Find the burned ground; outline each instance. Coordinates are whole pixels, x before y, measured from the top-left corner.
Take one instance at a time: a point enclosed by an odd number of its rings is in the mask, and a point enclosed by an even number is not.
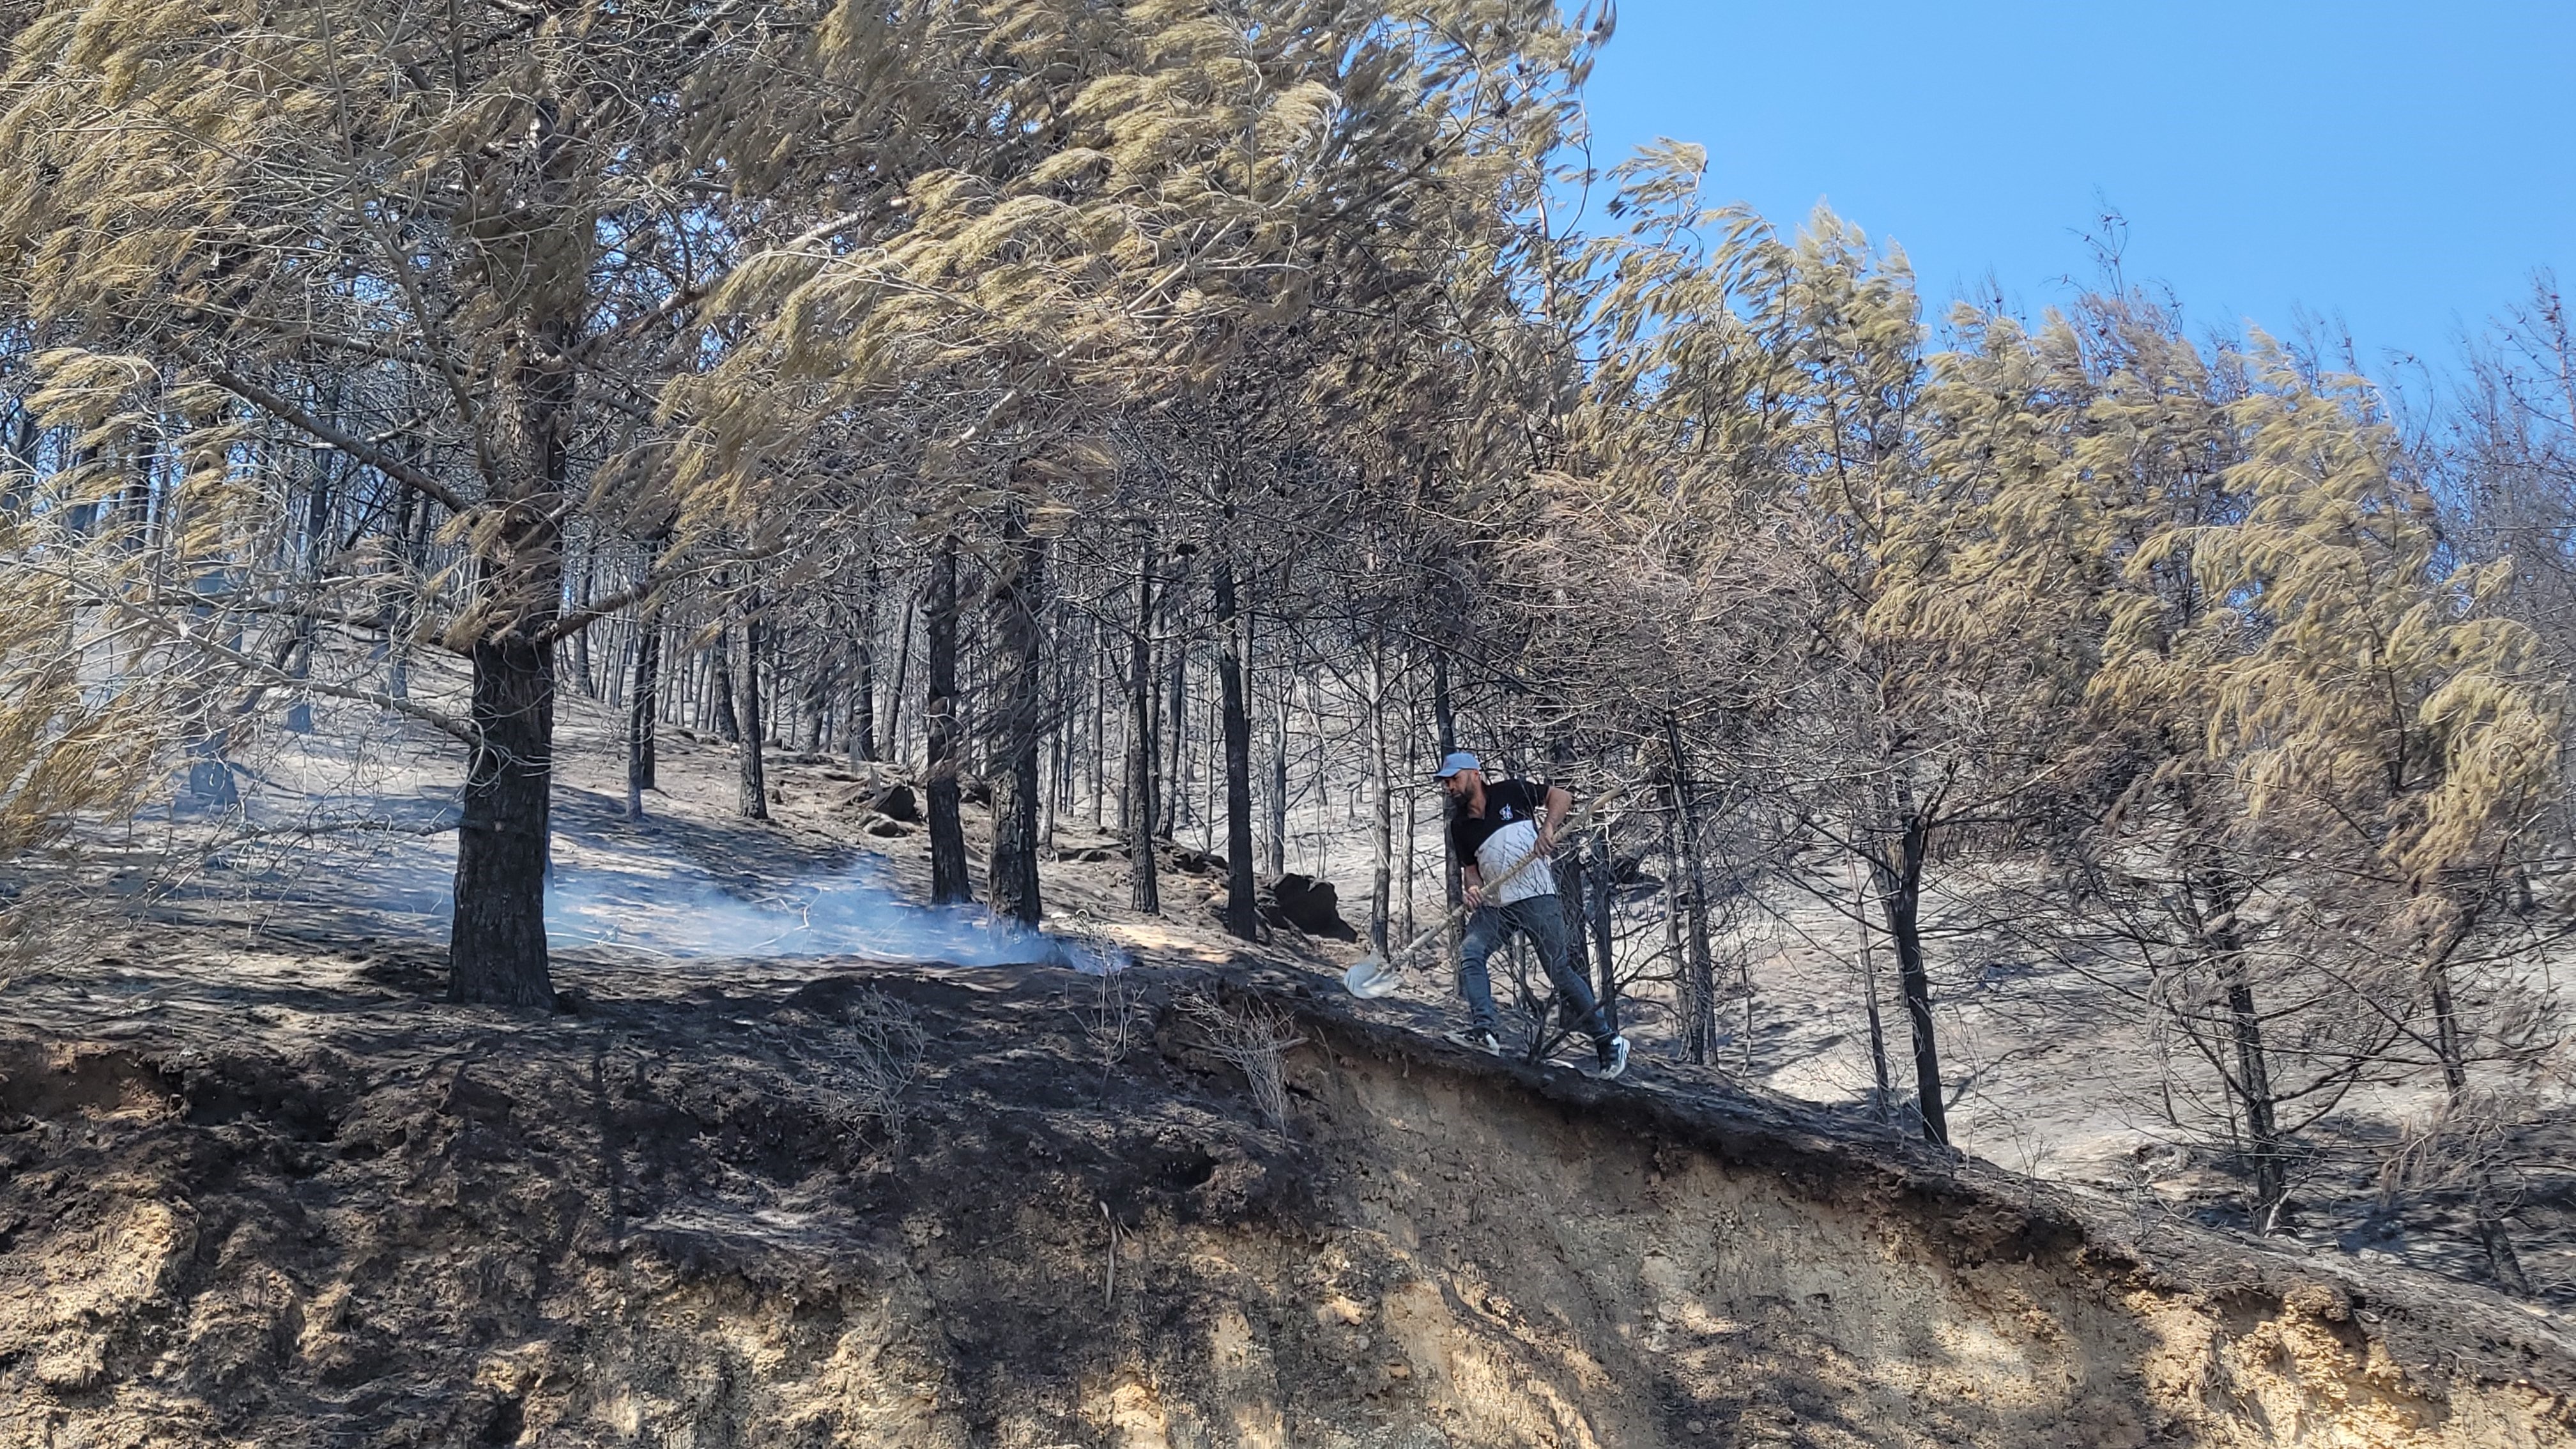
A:
[[[1117,1446],[1742,1445],[2544,1445],[2575,1441],[2576,1351],[2556,1316],[2403,1266],[2212,1231],[2164,1195],[2043,1182],[1910,1143],[1860,1108],[1799,1101],[1646,1048],[1620,1084],[1446,1047],[1445,985],[1417,971],[1394,1000],[1355,1004],[1331,984],[1348,951],[1289,932],[1257,948],[1223,938],[1209,899],[1223,878],[1173,858],[1164,919],[1123,912],[1123,859],[1068,821],[1047,879],[1050,926],[1134,953],[1138,966],[1107,976],[1033,965],[950,966],[817,954],[835,940],[901,926],[918,949],[958,923],[846,914],[845,889],[877,909],[923,887],[917,835],[885,834],[881,781],[822,760],[780,762],[772,826],[734,822],[720,754],[675,739],[651,821],[620,820],[595,752],[567,752],[556,851],[568,916],[552,1014],[448,1006],[436,936],[440,838],[400,832],[234,849],[172,881],[184,834],[93,852],[98,883],[153,881],[0,992],[0,1444]],[[1283,1123],[1207,1034],[1208,1005],[1288,1013]],[[401,777],[350,795],[352,813],[403,822]]]
[[[8,1443],[1050,1445],[2568,1443],[2576,1354],[2544,1319],[2432,1278],[2289,1256],[1886,1140],[1869,1126],[1669,1069],[1606,1088],[1557,1070],[1459,1056],[1399,1009],[1345,1006],[1295,970],[1143,966],[1108,980],[1045,968],[964,969],[830,962],[565,963],[566,1012],[528,1016],[440,1004],[434,958],[400,948],[333,951],[167,922],[100,950],[128,964],[23,979],[8,997],[0,1191],[0,1382]],[[1293,1008],[1289,1122],[1274,1132],[1182,1002],[1203,995]]]

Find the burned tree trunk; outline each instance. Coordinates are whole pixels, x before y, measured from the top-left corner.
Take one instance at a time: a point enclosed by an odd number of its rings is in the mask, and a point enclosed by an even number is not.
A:
[[[1246,685],[1251,623],[1239,605],[1233,561],[1220,555],[1214,565],[1214,602],[1223,639],[1219,666],[1225,762],[1226,859],[1229,873],[1225,928],[1240,939],[1255,940],[1258,929],[1253,862],[1253,804],[1251,786],[1251,737]]]
[[[884,749],[899,765],[908,765],[902,734],[902,712],[908,692],[915,620],[920,604],[920,595],[918,591],[907,596],[900,622],[896,668],[888,694],[885,716]]]
[[[1668,716],[1664,726],[1672,771],[1670,786],[1675,819],[1674,841],[1688,923],[1681,994],[1683,1050],[1691,1063],[1705,1065],[1711,1060],[1716,1040],[1716,1009],[1713,960],[1710,951],[1708,898],[1699,840],[1701,824],[1696,795],[1676,720]]]
[[[457,1002],[548,1007],[553,1001],[544,921],[544,889],[550,828],[550,779],[554,692],[551,647],[533,630],[523,627],[475,641],[470,654],[472,669],[471,717],[478,738],[470,753],[459,832],[450,946],[450,999]]]
[[[2257,1232],[2270,1233],[2285,1206],[2288,1191],[2286,1145],[2278,1126],[2278,1106],[2246,944],[2236,916],[2249,891],[2232,874],[2217,864],[2206,847],[2193,847],[2182,897],[2188,908],[2188,925],[2201,959],[2210,967],[2225,1003],[2232,1068],[2220,1072],[2243,1125],[2243,1145],[2253,1181],[2251,1220]]]
[[[301,549],[303,554],[304,588],[308,606],[318,600],[321,575],[329,565],[329,528],[332,490],[330,469],[324,468],[310,491]],[[299,613],[294,624],[294,640],[287,671],[296,682],[309,678],[317,633],[317,623],[309,611]],[[290,733],[309,736],[315,729],[311,696],[300,689],[293,691],[283,727]]]
[[[1221,761],[1224,728],[1220,698],[1211,697],[1205,714],[1206,730],[1198,751],[1199,757],[1205,761],[1205,796],[1200,804],[1203,850],[1213,852],[1216,848],[1218,821],[1224,782]],[[1223,644],[1220,640],[1219,653],[1223,653]]]
[[[733,642],[731,630],[719,629],[710,650],[709,661],[712,677],[709,691],[716,733],[726,743],[739,743],[742,733],[736,710],[736,682],[731,660]]]
[[[589,632],[586,628],[576,633],[572,640],[576,678],[584,695],[595,699],[599,692],[593,680]],[[576,602],[577,609],[587,610],[594,599],[597,550],[595,542],[583,549]]]
[[[1374,637],[1370,644],[1368,716],[1373,803],[1371,822],[1371,892],[1368,934],[1372,947],[1381,953],[1389,949],[1392,901],[1394,805],[1393,753],[1387,705],[1389,691],[1383,637]]]
[[[1088,823],[1095,832],[1105,829],[1108,722],[1108,684],[1115,658],[1110,654],[1100,622],[1096,618],[1090,626],[1087,655],[1092,697],[1087,744]]]
[[[1592,922],[1593,965],[1597,983],[1595,991],[1606,1024],[1614,1034],[1619,1031],[1619,993],[1615,962],[1614,911],[1616,899],[1616,860],[1612,850],[1609,829],[1605,826],[1595,835],[1594,861],[1588,876]]]
[[[1182,614],[1187,596],[1188,559],[1196,546],[1184,540],[1174,547],[1172,576],[1164,582],[1161,593],[1164,629],[1168,641],[1165,653],[1168,707],[1158,705],[1160,725],[1168,725],[1168,739],[1161,747],[1157,771],[1156,838],[1169,843],[1174,837],[1181,818],[1188,812],[1187,767],[1187,710],[1186,697],[1189,649],[1186,645]]]
[[[1292,679],[1283,682],[1278,694],[1274,715],[1268,801],[1268,850],[1270,871],[1275,880],[1286,873],[1289,788],[1289,744],[1293,683]]]
[[[474,734],[461,802],[451,924],[449,998],[462,1003],[549,1007],[553,1003],[544,908],[550,832],[550,791],[555,695],[553,658],[561,607],[563,551],[559,503],[567,476],[576,375],[569,358],[578,312],[565,308],[537,313],[503,369],[498,407],[505,467],[494,479],[494,518],[483,527],[476,551],[483,596],[455,628],[472,666],[470,720]]]
[[[1691,1063],[1705,1065],[1712,1059],[1716,1042],[1716,998],[1713,961],[1709,939],[1709,909],[1698,839],[1696,814],[1685,791],[1676,791],[1677,828],[1675,838],[1679,852],[1686,925],[1683,991],[1683,1049]]]
[[[1144,543],[1139,573],[1137,624],[1130,645],[1129,696],[1131,711],[1126,774],[1131,900],[1132,908],[1148,914],[1160,914],[1154,850],[1156,819],[1154,684],[1151,637],[1154,616],[1156,552],[1150,531]]]
[[[658,672],[662,633],[659,620],[647,618],[638,621],[639,634],[628,706],[627,737],[627,818],[634,821],[644,819],[643,792],[656,787],[656,737]]]
[[[1060,599],[1051,605],[1055,620],[1048,633],[1053,643],[1049,653],[1054,678],[1047,692],[1045,747],[1046,777],[1046,808],[1041,837],[1042,847],[1051,853],[1056,847],[1060,815],[1073,810],[1077,730],[1072,717],[1072,701],[1077,697],[1078,681],[1073,660],[1080,657],[1066,647],[1073,634],[1070,611]]]
[[[764,755],[766,733],[764,727],[761,653],[764,633],[756,597],[746,603],[742,632],[744,643],[740,674],[738,811],[745,819],[769,820]]]
[[[824,748],[830,731],[831,692],[839,677],[840,668],[837,662],[817,658],[808,666],[796,691],[799,710],[798,728],[795,747],[807,753],[820,753]]]
[[[1930,812],[1914,808],[1908,792],[1897,792],[1895,837],[1872,850],[1869,862],[1884,918],[1898,961],[1900,987],[1908,1014],[1915,1064],[1918,1106],[1926,1141],[1948,1146],[1946,1109],[1934,1018],[1919,924],[1920,893],[1931,828]]]
[[[286,674],[290,680],[300,683],[310,677],[313,650],[317,635],[316,624],[310,617],[297,619],[293,629],[293,640],[286,663]],[[311,695],[290,685],[293,692],[282,726],[289,734],[308,735],[314,733],[315,727]]]
[[[2497,1284],[2512,1294],[2529,1295],[2533,1287],[2519,1261],[2504,1214],[2504,1194],[2493,1164],[2481,1157],[2470,1164],[2471,1210],[2473,1226]],[[2426,975],[2435,1017],[2436,1043],[2451,1114],[2461,1118],[2470,1110],[2468,1069],[2469,1053],[2468,1035],[2444,964],[2451,948],[2426,953]]]
[[[1590,958],[1589,870],[1583,843],[1579,838],[1563,849],[1554,863],[1558,906],[1566,928],[1566,967],[1579,976],[1584,974]]]
[[[1570,840],[1558,842],[1558,853],[1551,858],[1551,871],[1555,881],[1558,909],[1566,931],[1564,968],[1578,977],[1587,974],[1590,958],[1589,875],[1583,838],[1579,834]],[[1561,783],[1570,776],[1573,754],[1562,739],[1551,741],[1549,753],[1551,783]]]
[[[926,623],[926,695],[924,716],[927,735],[926,790],[934,904],[969,902],[972,896],[960,808],[960,742],[957,735],[958,552],[954,538],[942,539],[932,567],[931,594]]]
[[[2245,1115],[2247,1143],[2254,1178],[2256,1231],[2269,1233],[2288,1199],[2287,1166],[2277,1120],[2277,1110],[2252,982],[2247,978],[2242,950],[2232,950],[2221,960],[2221,979],[2224,984],[2237,1069],[2232,1083]]]
[[[1463,928],[1458,922],[1463,900],[1463,865],[1449,841],[1448,831],[1444,828],[1444,897],[1446,916],[1451,922],[1445,944],[1448,960],[1454,967],[1459,961],[1463,946]],[[1432,659],[1433,713],[1439,753],[1444,757],[1458,748],[1446,654],[1435,650]]]
[[[396,700],[408,699],[409,654],[414,623],[411,607],[420,550],[413,533],[415,517],[425,520],[430,504],[406,487],[398,492],[395,521],[389,535],[392,550],[389,571],[393,576],[379,594],[379,607],[385,630],[386,692]]]
[[[1043,631],[1040,622],[1045,584],[1046,543],[1029,535],[1023,510],[1015,503],[1006,514],[1003,531],[1005,558],[988,594],[996,642],[992,708],[987,722],[991,737],[993,834],[988,879],[994,913],[1034,927],[1042,917],[1038,863]]]
[[[1854,898],[1852,915],[1860,934],[1859,948],[1869,1050],[1873,1072],[1872,1110],[1884,1121],[1893,1110],[1894,1092],[1879,994],[1879,978],[1873,938],[1867,917],[1868,897],[1856,876],[1851,881]]]
[[[876,679],[875,656],[875,632],[881,580],[880,565],[872,557],[866,566],[859,617],[855,626],[854,669],[847,752],[852,763],[871,762],[878,758],[875,699]]]

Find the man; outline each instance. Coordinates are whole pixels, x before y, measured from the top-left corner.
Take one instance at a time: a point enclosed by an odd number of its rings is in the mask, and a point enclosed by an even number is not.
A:
[[[1458,1040],[1491,1053],[1501,1051],[1487,962],[1514,931],[1527,935],[1576,1025],[1593,1037],[1599,1079],[1614,1079],[1624,1072],[1630,1048],[1626,1038],[1610,1031],[1586,979],[1567,959],[1567,935],[1548,859],[1572,800],[1566,789],[1519,780],[1487,781],[1474,754],[1456,751],[1444,757],[1435,776],[1454,805],[1449,833],[1455,858],[1460,861],[1469,916],[1460,963],[1460,989],[1471,1011],[1471,1026]]]

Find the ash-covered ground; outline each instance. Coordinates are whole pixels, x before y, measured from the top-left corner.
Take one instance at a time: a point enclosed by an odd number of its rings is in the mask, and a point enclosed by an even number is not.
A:
[[[888,783],[826,760],[781,761],[771,826],[731,819],[730,752],[672,740],[648,822],[622,820],[602,723],[574,718],[557,810],[558,1014],[448,1007],[436,945],[448,847],[437,753],[292,746],[264,762],[246,840],[209,855],[210,822],[178,814],[93,845],[92,869],[124,894],[0,997],[0,1443],[1184,1445],[2566,1444],[2576,1351],[2554,1316],[2390,1261],[2208,1232],[2173,1192],[2058,1187],[1917,1147],[1851,1104],[1806,1103],[1655,1056],[1652,1017],[1632,1080],[1604,1088],[1555,1067],[1468,1057],[1438,1042],[1447,984],[1422,973],[1393,1002],[1353,1004],[1331,986],[1350,948],[1297,935],[1245,949],[1214,930],[1214,874],[1176,870],[1162,921],[1130,916],[1110,842],[1062,825],[1043,939],[920,908],[920,838],[872,808]]]

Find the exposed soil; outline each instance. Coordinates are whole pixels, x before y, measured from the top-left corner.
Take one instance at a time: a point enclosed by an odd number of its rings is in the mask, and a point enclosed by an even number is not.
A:
[[[434,957],[402,948],[338,952],[165,923],[9,993],[0,1104],[0,1438],[11,1444],[1308,1445],[2556,1444],[2575,1442],[2576,1344],[2502,1300],[2394,1269],[2353,1273],[2090,1203],[1680,1073],[1604,1087],[1565,1072],[1458,1055],[1406,1012],[1344,1007],[1301,973],[1144,967],[1108,979],[1043,968],[944,969],[833,962],[564,963],[569,1012],[545,1017],[441,1005]],[[1299,1011],[1285,1130],[1274,1130],[1181,998],[1214,990]],[[922,1032],[918,1069],[883,1080],[856,1041],[906,1017]]]

